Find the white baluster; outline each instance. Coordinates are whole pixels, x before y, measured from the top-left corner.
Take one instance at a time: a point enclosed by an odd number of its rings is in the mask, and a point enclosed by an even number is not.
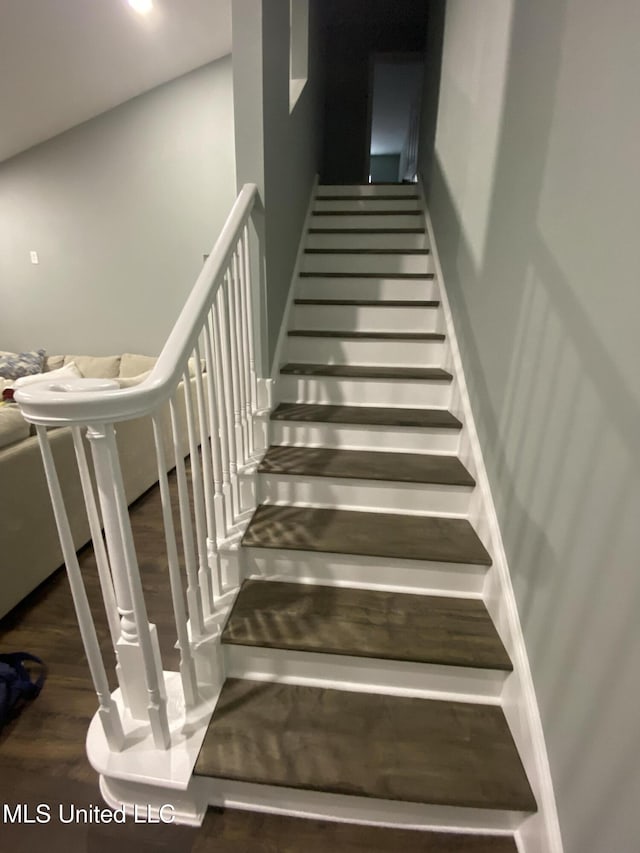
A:
[[[182,433],[180,427],[180,423],[174,398],[170,402],[170,410],[178,490],[180,519],[187,580],[187,607],[189,615],[191,635],[196,640],[202,638],[204,631],[204,622],[202,604],[198,582],[198,571],[194,543],[190,504],[184,460],[185,447],[182,441]]]
[[[248,328],[248,342],[251,390],[251,406],[252,414],[255,416],[257,409],[257,383],[255,361],[255,321],[253,303],[253,287],[250,257],[249,236],[249,230],[247,225],[244,226],[244,263],[246,274],[246,285]]]
[[[120,621],[111,572],[102,533],[102,527],[94,494],[84,445],[82,439],[80,427],[74,425],[72,432],[74,447],[87,514],[103,600],[113,646],[117,659],[117,644],[120,637]],[[120,666],[118,662],[116,670],[120,684]]]
[[[235,279],[232,273],[228,273],[223,290],[223,296],[226,301],[227,330],[229,341],[230,361],[233,398],[234,431],[236,442],[237,454],[238,474],[245,461],[243,435],[241,419],[241,408],[237,341],[235,307]]]
[[[113,424],[92,425],[87,432],[91,446],[116,594],[121,615],[121,638],[117,646],[132,717],[144,719],[143,698],[146,687],[146,714],[150,722],[154,742],[157,748],[167,749],[170,744],[163,671],[155,625],[149,623],[131,528]],[[144,673],[144,684],[140,678],[140,672]]]
[[[245,419],[247,426],[248,456],[252,459],[254,451],[253,417],[249,342],[250,330],[248,310],[247,288],[246,249],[244,243],[246,232],[246,227],[240,238],[238,250],[239,258],[239,272],[240,282],[239,295],[240,315],[241,319],[242,379],[244,390]]]
[[[76,553],[73,539],[53,456],[45,427],[36,426],[46,477],[50,492],[56,524],[68,575],[71,592],[79,627],[92,679],[99,703],[99,715],[108,745],[113,751],[121,751],[124,745],[125,737],[119,712],[116,704],[111,696],[106,672],[94,623]]]
[[[157,415],[153,415],[152,419],[158,471],[163,521],[173,608],[177,634],[177,646],[180,652],[180,671],[186,709],[194,707],[199,700],[194,660],[191,652],[179,565],[167,471],[162,432]]]
[[[218,319],[220,347],[222,358],[225,405],[225,412],[227,419],[229,442],[229,461],[232,496],[233,518],[234,523],[240,511],[239,489],[237,467],[237,457],[238,438],[234,418],[234,396],[231,363],[231,350],[228,327],[227,302],[225,295],[225,286],[220,286],[217,296],[216,312]],[[228,271],[225,275],[225,285],[228,283]]]
[[[249,450],[248,429],[246,414],[246,388],[244,378],[245,374],[244,365],[246,354],[243,345],[243,325],[241,300],[242,282],[240,272],[240,260],[239,247],[236,247],[233,257],[233,276],[232,301],[235,326],[235,345],[239,399],[239,403],[243,445],[242,460],[245,466],[250,456]]]
[[[225,395],[223,372],[222,345],[217,317],[217,309],[215,301],[208,319],[208,333],[215,371],[215,378],[216,404],[219,415],[218,419],[222,476],[222,492],[224,504],[225,521],[222,527],[225,537],[234,523],[233,502],[231,491],[231,485],[229,455],[229,432],[227,416],[227,403]]]
[[[221,432],[220,421],[225,419],[220,417],[216,390],[214,361],[211,341],[209,321],[209,316],[203,332],[205,355],[207,396],[209,419],[211,434],[211,447],[214,495],[214,505],[217,531],[219,539],[225,539],[227,531],[222,486],[223,479],[222,466]]]
[[[207,404],[202,375],[202,362],[199,344],[197,341],[194,349],[195,359],[195,371],[196,395],[200,428],[200,438],[207,532],[207,562],[210,572],[211,600],[211,612],[215,611],[215,599],[221,595],[220,589],[217,544],[217,534],[214,495],[214,478],[210,435],[216,440],[208,421],[208,416],[210,409]]]
[[[207,546],[207,531],[202,474],[196,427],[190,378],[188,369],[183,376],[183,381],[190,454],[191,477],[194,503],[194,511],[196,526],[196,538],[198,554],[198,587],[202,603],[204,618],[208,618],[213,612],[212,596],[209,573]]]

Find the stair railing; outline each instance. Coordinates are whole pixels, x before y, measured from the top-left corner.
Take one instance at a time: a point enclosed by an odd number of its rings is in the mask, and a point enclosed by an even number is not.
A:
[[[35,424],[82,639],[99,703],[98,715],[110,750],[119,751],[127,746],[125,719],[148,723],[155,747],[164,750],[171,746],[173,706],[184,704],[183,718],[213,694],[221,679],[215,652],[219,629],[214,616],[221,598],[240,583],[237,542],[238,524],[253,509],[251,490],[245,487],[255,460],[264,447],[261,415],[268,405],[261,352],[264,318],[261,278],[263,263],[259,226],[259,200],[256,185],[245,184],[152,371],[136,385],[122,388],[117,380],[75,379],[63,383],[43,381],[15,394],[25,418]],[[146,418],[149,440],[155,447],[164,534],[164,556],[172,600],[176,644],[180,658],[178,680],[163,670],[156,626],[150,623],[131,524],[116,433],[118,425],[137,418]],[[47,427],[70,427],[112,646],[119,689],[114,700],[79,562]],[[172,502],[168,471],[175,468],[177,512]],[[178,684],[179,696],[167,701],[167,683]],[[182,565],[179,557],[178,530],[182,544]]]

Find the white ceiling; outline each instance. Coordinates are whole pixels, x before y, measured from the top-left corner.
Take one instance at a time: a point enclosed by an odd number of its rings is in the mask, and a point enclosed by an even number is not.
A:
[[[231,0],[154,0],[154,9],[144,17],[132,10],[125,0],[0,0],[0,161],[93,117],[141,93],[231,52]]]

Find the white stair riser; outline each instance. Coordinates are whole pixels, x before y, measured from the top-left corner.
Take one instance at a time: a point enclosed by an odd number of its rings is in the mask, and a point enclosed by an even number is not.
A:
[[[500,696],[506,673],[494,670],[377,659],[353,656],[236,645],[223,645],[226,677],[323,687],[333,689],[420,698],[472,699],[477,702],[495,702]]]
[[[347,331],[403,331],[430,332],[439,331],[445,326],[438,307],[400,307],[337,305],[315,305],[294,305],[291,328],[298,329],[342,330]]]
[[[289,402],[357,405],[438,408],[448,408],[451,398],[451,382],[442,381],[365,379],[352,379],[324,376],[312,377],[281,374],[277,384],[277,392],[279,400]]]
[[[306,242],[306,248],[327,248],[331,249],[344,248],[350,249],[361,248],[382,248],[415,249],[430,248],[425,233],[416,234],[396,233],[369,233],[365,234],[344,232],[340,234],[326,233],[327,234],[309,233]],[[363,224],[363,228],[376,227]],[[329,226],[317,226],[312,227],[331,227]]]
[[[303,423],[292,421],[271,421],[270,426],[270,439],[272,443],[305,446],[351,449],[380,450],[403,452],[457,452],[459,444],[460,430],[389,427],[318,423]]]
[[[351,214],[332,215],[330,214],[313,216],[311,220],[311,227],[316,228],[383,228],[390,231],[401,228],[424,228],[424,217],[422,213],[365,215],[357,211]]]
[[[473,488],[432,484],[400,483],[374,480],[271,474],[260,474],[258,480],[259,502],[264,503],[291,504],[332,507],[344,509],[389,512],[400,512],[407,515],[465,515],[468,510]]]
[[[438,299],[438,289],[434,279],[421,279],[367,278],[313,277],[300,277],[296,293],[297,298],[339,299],[372,299],[421,300]]]
[[[369,253],[363,254],[334,253],[326,254],[313,254],[305,253],[302,266],[302,272],[360,273],[397,274],[409,273],[414,274],[426,274],[434,272],[432,255],[394,254],[390,255]]]
[[[487,567],[456,563],[447,563],[312,552],[293,550],[243,547],[242,552],[246,576],[275,580],[290,580],[328,585],[423,594],[477,595],[481,593],[487,571]]]
[[[201,826],[208,805],[256,812],[349,822],[420,829],[471,830],[501,832],[514,831],[527,816],[521,813],[401,802],[265,785],[201,776],[193,776],[186,790],[176,789],[176,785],[149,785],[107,777],[100,775],[100,791],[105,802],[113,809],[124,807],[126,813],[134,820],[160,823],[162,818],[179,825]]]
[[[474,830],[480,832],[512,833],[529,816],[521,812],[413,803],[347,795],[339,795],[316,791],[255,784],[215,778],[195,777],[199,800],[217,807],[290,815],[299,818],[319,819],[423,830],[427,829],[457,831]],[[166,797],[165,802],[171,802],[171,797]]]
[[[371,197],[360,200],[343,199],[337,200],[324,200],[316,199],[314,205],[314,211],[320,212],[327,211],[376,211],[380,210],[387,211],[414,211],[421,206],[420,200],[412,199],[382,199],[378,197]]]
[[[388,340],[366,339],[326,338],[309,336],[289,336],[287,346],[287,361],[308,363],[404,366],[441,366],[445,356],[445,341]]]
[[[318,185],[316,196],[332,195],[330,196],[347,196],[358,195],[364,197],[374,197],[382,195],[387,195],[402,196],[406,195],[413,196],[419,194],[418,184],[385,184],[345,185],[342,184],[338,185]]]

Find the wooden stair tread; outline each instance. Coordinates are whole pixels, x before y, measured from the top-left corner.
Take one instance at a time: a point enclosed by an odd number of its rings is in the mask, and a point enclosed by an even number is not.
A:
[[[412,215],[421,216],[423,211],[419,209],[397,210],[388,210],[384,209],[370,210],[361,210],[353,210],[312,211],[312,216],[351,216],[355,215],[362,216],[399,215]]]
[[[361,195],[357,194],[347,195],[316,195],[316,201],[380,201],[380,200],[391,201],[417,200],[421,197],[417,194],[399,194],[389,194]]]
[[[536,804],[501,708],[496,706],[409,698],[240,679],[226,679],[193,773],[240,781],[408,802],[530,812],[536,810]]]
[[[395,234],[426,234],[424,227],[404,228],[355,228],[351,227],[339,228],[324,228],[312,227],[308,229],[307,233],[312,234],[330,234],[334,235],[351,234],[376,234],[380,235]]]
[[[430,255],[430,249],[422,248],[404,248],[400,249],[396,248],[305,248],[304,252],[307,254],[317,255],[334,254],[359,255],[369,254],[380,255]]]
[[[438,596],[427,596],[372,590],[261,580],[245,580],[222,634],[222,643],[422,663],[511,671],[512,665],[483,602],[479,600]]]
[[[226,808],[209,808],[191,853],[273,853],[278,850],[282,853],[326,853],[331,850],[340,853],[462,853],[518,853],[513,836],[439,832],[366,825],[245,811]]]
[[[376,331],[357,331],[335,330],[301,329],[293,329],[288,331],[288,336],[301,337],[314,337],[333,338],[356,339],[391,340],[436,341],[441,341],[445,340],[445,335],[441,333],[431,332],[406,332],[390,331],[386,332]]]
[[[294,300],[294,304],[299,305],[360,306],[387,308],[405,307],[424,308],[429,308],[438,307],[440,304],[439,300],[385,300],[381,299],[377,300],[355,299],[303,299],[299,298]]]
[[[409,273],[387,272],[381,273],[377,272],[373,273],[363,272],[302,272],[298,275],[302,278],[330,278],[334,279],[339,278],[386,279],[390,279],[399,280],[403,279],[412,280],[434,280],[435,273]]]
[[[414,367],[374,366],[362,365],[290,363],[282,366],[279,373],[290,375],[315,376],[326,376],[351,378],[401,380],[452,381],[452,375],[441,368],[433,367],[418,368]]]
[[[281,403],[271,414],[271,420],[291,420],[301,422],[318,422],[340,424],[430,428],[461,429],[462,423],[446,409],[423,409],[370,406],[355,406],[297,403]]]
[[[258,472],[263,474],[292,475],[307,477],[327,477],[421,484],[474,487],[476,482],[457,457],[452,455],[407,453],[361,450],[352,450],[282,445],[271,445],[259,465]]]
[[[462,518],[410,515],[297,506],[261,504],[256,510],[245,532],[242,542],[244,546],[343,554],[386,558],[430,561],[490,566],[492,561],[469,521]]]

